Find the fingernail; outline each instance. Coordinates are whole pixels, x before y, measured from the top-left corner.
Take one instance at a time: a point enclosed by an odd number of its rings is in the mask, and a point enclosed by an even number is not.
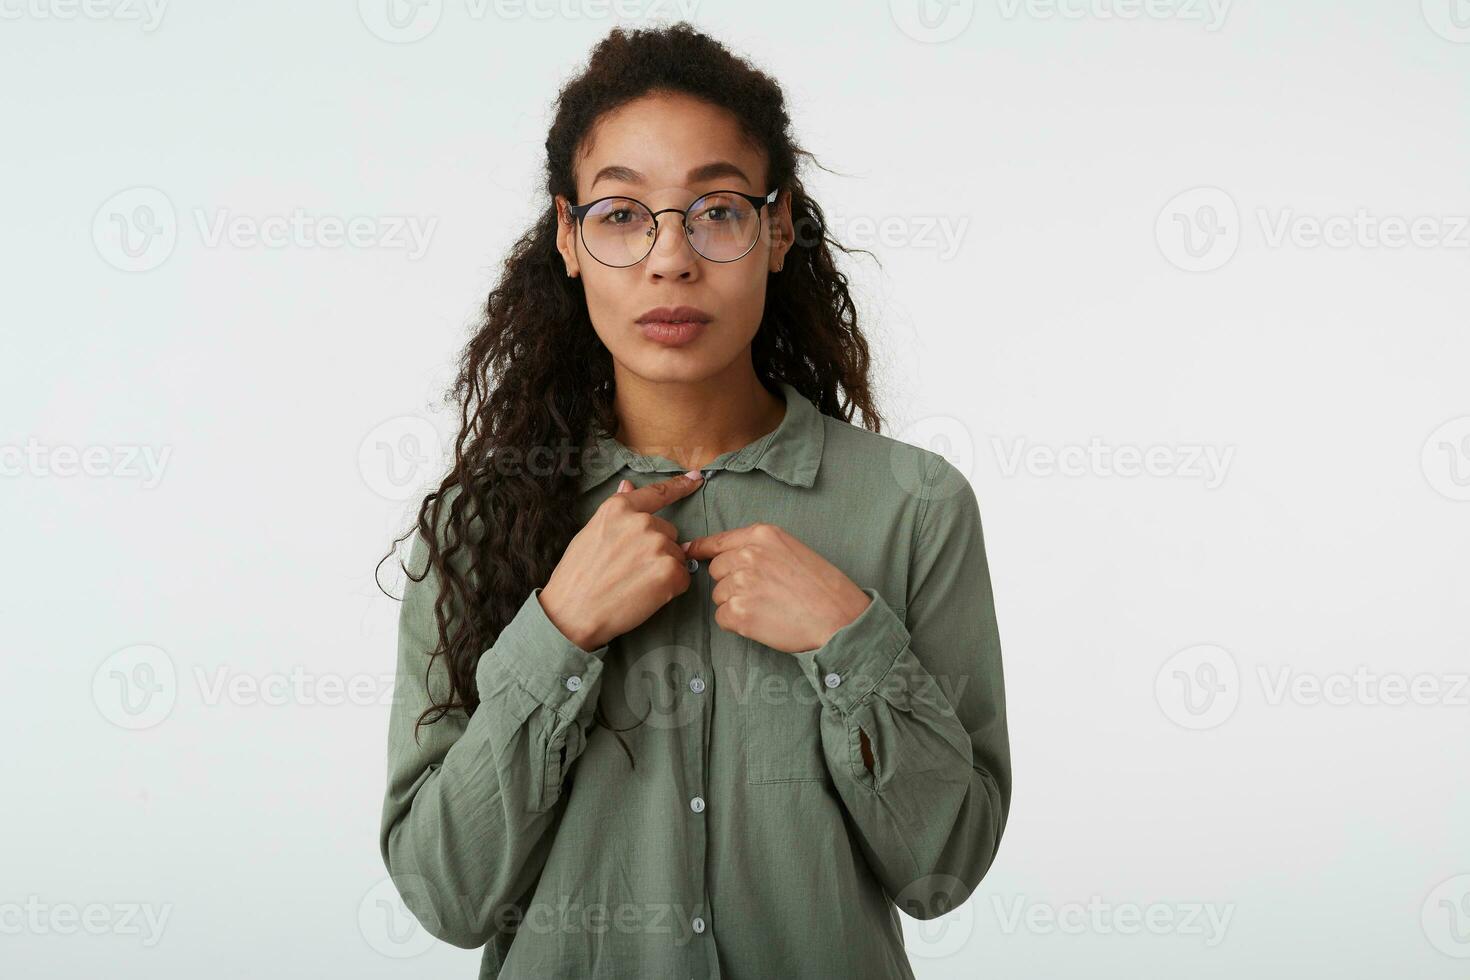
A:
[[[699,469],[691,469],[684,474],[685,477],[691,480],[699,480],[703,478],[703,475]]]
[[[681,543],[681,549],[686,553],[687,553],[693,541],[686,541]]]
[[[631,486],[630,482],[626,479],[622,479],[617,488],[617,492],[620,493],[626,492]]]

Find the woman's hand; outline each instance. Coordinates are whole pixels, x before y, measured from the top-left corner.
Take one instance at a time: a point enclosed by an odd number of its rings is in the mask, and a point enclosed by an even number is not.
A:
[[[723,628],[780,651],[794,653],[816,649],[866,609],[870,597],[835,566],[777,525],[758,523],[694,539],[687,548],[687,556],[710,560],[709,573],[718,582],[711,595],[717,605],[716,622]]]
[[[678,594],[687,590],[691,581],[675,526],[653,512],[695,491],[703,479],[697,470],[633,490],[625,479],[616,493],[604,500],[587,524],[574,536],[538,598],[548,618],[572,642],[584,650],[592,651],[639,625]]]

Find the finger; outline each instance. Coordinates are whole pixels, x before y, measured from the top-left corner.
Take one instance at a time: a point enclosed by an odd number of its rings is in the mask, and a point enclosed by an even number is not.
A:
[[[711,592],[711,599],[717,607],[723,604],[736,593],[737,589],[734,580],[728,578],[717,581]]]
[[[679,536],[678,528],[672,523],[656,515],[651,515],[652,528],[662,535],[668,538],[671,544],[677,543]],[[675,554],[682,559],[684,554],[679,549],[674,548],[671,553]]]
[[[683,565],[685,559],[683,554],[672,537],[662,542],[661,546],[664,552],[677,559]]]
[[[687,473],[631,490],[624,495],[633,505],[636,510],[651,513],[693,492],[702,482],[702,474],[696,470],[692,470]]]
[[[632,489],[633,485],[630,481],[625,478],[619,482],[615,493],[621,494],[626,492],[631,489]]]
[[[734,571],[748,559],[754,557],[754,550],[738,546],[721,552],[707,562],[706,569],[711,578],[718,581]]]
[[[690,557],[704,559],[713,558],[723,552],[747,543],[751,531],[749,526],[727,530],[696,538],[689,542],[685,550]]]

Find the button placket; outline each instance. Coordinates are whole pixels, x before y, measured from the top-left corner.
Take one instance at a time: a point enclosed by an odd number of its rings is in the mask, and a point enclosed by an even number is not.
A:
[[[707,824],[700,816],[708,805],[703,795],[694,795],[688,801],[691,817],[693,872],[690,883],[691,894],[701,898],[694,908],[699,908],[707,899],[705,865],[708,853]],[[695,716],[698,722],[688,726],[695,744],[691,746],[691,758],[694,762],[691,787],[707,787],[711,716],[712,705],[703,705]],[[698,584],[702,608],[702,625],[695,638],[701,649],[700,659],[704,664],[704,674],[712,669],[712,603],[709,590],[713,586],[706,574]],[[705,469],[697,495],[699,500],[698,519],[689,530],[698,534],[710,534],[708,495],[708,485],[717,470]],[[702,697],[708,686],[705,676],[695,675],[688,679],[689,697]],[[690,920],[691,930],[698,935],[706,933],[707,923],[701,915],[693,915]],[[691,575],[697,575],[702,565],[707,568],[708,563],[692,557],[686,560],[686,568]]]

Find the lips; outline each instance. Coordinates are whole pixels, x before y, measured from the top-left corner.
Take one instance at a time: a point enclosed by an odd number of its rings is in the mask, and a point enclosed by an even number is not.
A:
[[[635,321],[640,324],[657,323],[675,324],[684,323],[702,323],[709,322],[712,318],[708,313],[696,307],[683,305],[674,307],[660,307],[648,310]]]
[[[713,317],[698,308],[689,306],[656,307],[644,313],[636,321],[644,337],[648,340],[666,347],[682,347],[696,339]]]

